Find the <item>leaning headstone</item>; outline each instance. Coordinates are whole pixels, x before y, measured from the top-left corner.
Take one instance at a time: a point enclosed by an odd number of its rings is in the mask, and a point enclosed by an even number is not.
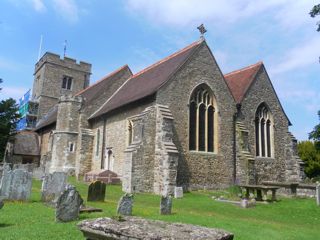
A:
[[[316,201],[318,206],[320,206],[320,183],[317,183],[316,188]]]
[[[133,195],[131,194],[126,194],[122,196],[118,203],[117,212],[120,215],[124,215],[128,216],[132,215],[133,199]]]
[[[181,187],[175,187],[174,190],[174,197],[177,198],[182,198],[183,196],[183,188]]]
[[[62,222],[66,222],[71,221],[78,219],[80,210],[80,206],[82,205],[83,201],[79,193],[74,186],[70,185],[68,185],[65,191],[60,196],[57,201],[56,210],[56,221]]]
[[[57,200],[64,190],[65,190],[66,186],[67,178],[67,174],[63,172],[54,172],[51,174],[49,174],[44,177],[42,184],[42,193],[41,197],[42,201],[46,202],[50,204],[54,204],[58,201]]]
[[[105,197],[106,188],[106,184],[104,182],[100,181],[93,181],[89,186],[88,190],[88,194],[87,201],[104,201]]]
[[[163,196],[161,197],[160,206],[160,214],[163,215],[167,215],[171,214],[172,204],[172,197],[170,196]]]

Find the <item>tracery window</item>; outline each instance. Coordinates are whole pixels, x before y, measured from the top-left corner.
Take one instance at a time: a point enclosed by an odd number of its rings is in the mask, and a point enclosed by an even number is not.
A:
[[[271,113],[266,105],[267,104],[262,103],[258,108],[256,112],[255,124],[256,146],[256,156],[265,157],[272,157],[273,139],[272,141],[273,135],[273,124],[272,117]]]
[[[206,85],[202,84],[195,89],[192,94],[190,99],[189,110],[189,150],[212,152],[216,151],[215,150],[215,124],[216,117],[215,100],[213,94],[210,88]]]

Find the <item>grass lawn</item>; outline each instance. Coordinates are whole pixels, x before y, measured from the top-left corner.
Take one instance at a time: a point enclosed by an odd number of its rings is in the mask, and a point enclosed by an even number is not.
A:
[[[278,202],[270,204],[259,204],[255,208],[243,209],[237,206],[212,200],[211,196],[218,193],[207,191],[199,191],[197,192],[185,193],[183,199],[174,199],[173,206],[173,214],[168,216],[163,216],[159,215],[159,204],[160,200],[159,196],[148,194],[136,194],[135,199],[133,213],[136,216],[173,222],[180,222],[225,229],[235,234],[235,239],[240,240],[251,240],[270,239],[274,240],[297,239],[320,239],[320,207],[316,206],[315,199],[295,199],[281,198]],[[77,221],[66,223],[55,223],[55,210],[43,204],[40,200],[40,196],[41,182],[34,180],[32,196],[30,201],[26,203],[18,202],[5,202],[5,206],[0,211],[0,239],[12,240],[21,239],[84,239],[81,232],[76,227]],[[93,218],[116,215],[116,206],[118,201],[122,194],[120,186],[107,186],[107,192],[105,202],[101,203],[91,202],[86,205],[98,207],[103,209],[102,213],[81,214],[80,220],[89,218]],[[75,185],[80,192],[83,198],[86,199],[87,191],[87,185],[83,183],[79,183],[72,179],[69,181]]]

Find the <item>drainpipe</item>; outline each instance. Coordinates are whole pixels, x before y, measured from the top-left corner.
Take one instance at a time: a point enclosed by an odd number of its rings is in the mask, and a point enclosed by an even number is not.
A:
[[[104,117],[103,122],[103,134],[102,145],[101,152],[102,150],[101,155],[101,169],[104,169],[104,161],[105,155],[104,157],[105,153],[105,140],[106,124],[106,117]]]

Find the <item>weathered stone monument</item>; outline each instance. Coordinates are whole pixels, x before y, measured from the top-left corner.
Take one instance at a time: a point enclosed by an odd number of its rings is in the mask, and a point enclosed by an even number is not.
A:
[[[52,204],[56,203],[59,197],[65,189],[66,187],[67,178],[67,174],[63,172],[54,172],[51,174],[45,175],[45,176],[42,183],[42,193],[41,197],[42,201]]]
[[[170,196],[163,196],[161,197],[160,206],[160,214],[163,215],[167,215],[171,214],[172,204],[172,197]]]
[[[62,222],[66,222],[71,221],[78,219],[80,211],[80,208],[83,202],[83,200],[80,195],[79,193],[74,186],[70,185],[68,185],[65,191],[60,196],[57,201],[56,208],[56,221]]]
[[[81,221],[78,226],[86,239],[95,240],[107,240],[140,239],[157,239],[186,240],[190,239],[195,240],[201,240],[205,239],[216,240],[233,240],[234,235],[231,233],[221,229],[210,228],[188,224],[176,223],[170,223],[162,221],[151,220],[135,217],[130,217],[126,216],[121,219],[121,221],[109,218],[101,218]]]
[[[320,183],[318,182],[317,181],[316,190],[316,201],[318,206],[320,206]]]
[[[22,201],[28,200],[31,194],[32,182],[32,173],[22,169],[19,169],[11,170],[9,165],[5,165],[3,172],[3,175],[1,180],[0,191],[0,196],[5,199],[14,200],[24,200]]]
[[[5,198],[9,198],[11,182],[12,178],[11,169],[9,164],[5,164],[3,167],[2,178],[1,177],[0,188],[0,196],[2,196],[5,200]]]
[[[177,187],[177,185],[174,189],[174,198],[183,198],[183,188],[181,187]]]
[[[93,181],[89,186],[88,190],[88,194],[87,201],[104,201],[105,197],[106,188],[106,184],[104,182],[100,181]]]
[[[122,196],[118,203],[117,212],[120,215],[124,215],[128,216],[132,215],[133,199],[133,195],[131,194],[126,193],[126,194]]]

